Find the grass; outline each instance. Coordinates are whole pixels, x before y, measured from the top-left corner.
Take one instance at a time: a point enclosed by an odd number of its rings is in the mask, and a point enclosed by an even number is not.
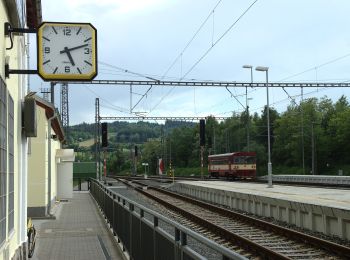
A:
[[[94,143],[94,138],[92,138],[81,142],[79,142],[79,147],[91,147]]]

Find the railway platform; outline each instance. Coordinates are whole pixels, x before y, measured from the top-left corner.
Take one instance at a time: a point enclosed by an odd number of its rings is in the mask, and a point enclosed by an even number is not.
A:
[[[93,260],[100,259],[126,259],[117,245],[115,239],[109,230],[104,219],[101,214],[94,200],[88,191],[86,192],[73,192],[73,198],[65,202],[61,202],[53,208],[53,214],[56,219],[34,219],[33,223],[37,231],[37,235],[36,244],[33,257],[30,259],[48,259],[52,260],[71,259]]]
[[[273,175],[272,177],[273,181],[282,182],[294,183],[305,184],[318,184],[326,186],[328,185],[339,186],[349,187],[350,185],[350,176],[346,176],[316,175]],[[266,181],[267,181],[267,176],[262,176],[257,178],[259,179],[257,180]]]
[[[283,222],[314,231],[350,240],[350,194],[349,190],[343,189],[333,189],[280,185],[273,184],[273,188],[268,188],[266,184],[234,182],[218,181],[179,181],[168,189],[186,195],[201,199],[208,202],[217,204],[263,217],[270,217]]]

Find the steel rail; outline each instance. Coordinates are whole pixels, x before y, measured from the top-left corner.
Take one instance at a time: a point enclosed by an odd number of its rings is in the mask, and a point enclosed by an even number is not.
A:
[[[271,230],[278,233],[289,237],[299,241],[306,242],[312,245],[325,250],[329,252],[330,251],[335,254],[344,257],[348,257],[350,254],[350,248],[345,246],[341,245],[299,232],[294,230],[282,227],[269,222],[268,222],[225,209],[202,201],[184,196],[179,194],[162,189],[154,187],[149,188],[163,193],[176,197],[203,207],[209,208],[209,209],[226,216],[234,217],[266,230]]]
[[[139,192],[144,195],[177,212],[199,224],[206,227],[212,232],[221,237],[225,237],[226,239],[234,241],[243,248],[253,251],[257,254],[265,258],[267,257],[270,259],[286,259],[290,260],[292,258],[286,257],[286,256],[256,243],[250,240],[238,235],[233,233],[202,218],[198,217],[198,216],[183,209],[161,199],[149,193],[141,188],[133,186],[133,185],[120,179],[118,180],[131,187],[132,187]]]
[[[276,225],[275,224],[258,219],[242,214],[225,209],[196,199],[185,196],[163,189],[152,186],[148,188],[189,202],[202,207],[209,209],[222,215],[227,216],[238,219],[255,226],[263,229],[272,231],[282,235],[287,236],[295,240],[312,245],[316,247],[335,254],[339,256],[347,258],[350,254],[350,248],[345,246],[341,245],[322,239],[287,228]],[[137,181],[133,181],[133,182],[143,186],[148,186],[145,184]]]

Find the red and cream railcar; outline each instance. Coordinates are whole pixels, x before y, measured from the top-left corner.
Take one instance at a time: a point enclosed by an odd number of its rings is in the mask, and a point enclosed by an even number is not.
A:
[[[247,178],[252,179],[256,178],[256,152],[233,152],[230,153],[211,155],[208,156],[208,170],[210,177],[214,177],[241,178]]]

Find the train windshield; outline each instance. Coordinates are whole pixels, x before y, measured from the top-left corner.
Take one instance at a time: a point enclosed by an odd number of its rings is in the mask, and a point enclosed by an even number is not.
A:
[[[238,157],[234,157],[234,163],[237,164],[255,164],[256,159],[255,156],[236,156]]]

